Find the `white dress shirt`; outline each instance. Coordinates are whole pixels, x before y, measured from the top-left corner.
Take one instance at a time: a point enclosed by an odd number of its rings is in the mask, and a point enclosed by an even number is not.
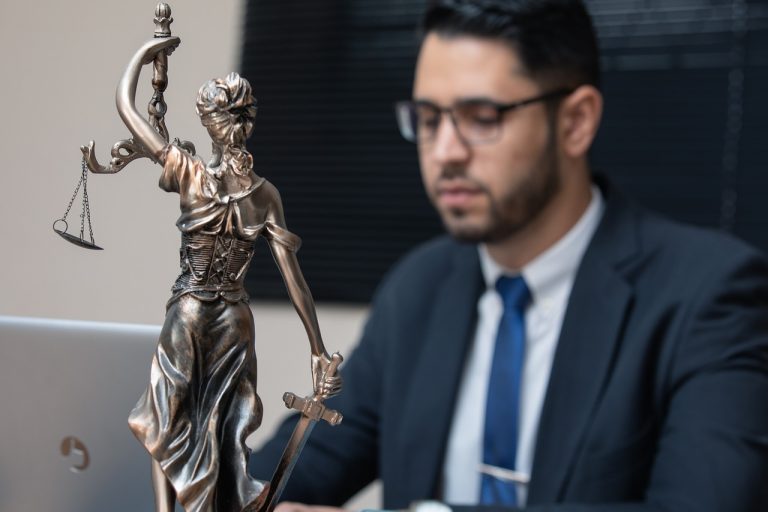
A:
[[[577,269],[601,218],[604,206],[602,196],[598,188],[593,186],[590,204],[577,223],[556,243],[520,270],[504,269],[491,258],[484,246],[479,247],[480,260],[486,288],[478,303],[478,320],[473,343],[469,350],[452,423],[443,472],[443,499],[446,503],[470,505],[479,502],[481,482],[479,467],[482,462],[486,395],[497,331],[503,309],[502,300],[495,287],[496,281],[501,274],[515,275],[522,273],[533,298],[525,313],[526,339],[521,391],[516,467],[511,469],[530,476],[533,461],[538,425],[556,347]],[[524,506],[527,498],[527,485],[517,484],[518,506]]]

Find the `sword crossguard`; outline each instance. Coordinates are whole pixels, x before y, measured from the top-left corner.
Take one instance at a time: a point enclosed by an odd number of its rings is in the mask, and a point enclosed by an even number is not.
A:
[[[318,421],[323,420],[334,426],[339,424],[342,420],[342,415],[337,411],[327,408],[323,403],[326,396],[321,392],[317,392],[311,396],[302,398],[289,391],[283,394],[283,400],[287,408],[299,411],[301,415],[297,422],[280,459],[270,482],[262,493],[266,492],[263,499],[259,497],[256,505],[256,512],[273,512],[289,477],[304,446],[311,432]],[[336,369],[342,360],[341,354],[334,354],[332,358],[320,380],[324,383],[327,377],[335,375]],[[318,386],[322,392],[324,386]],[[313,359],[313,371],[315,361]],[[317,377],[313,372],[313,378]]]
[[[287,408],[297,410],[305,417],[313,421],[317,421],[324,420],[334,427],[342,421],[343,416],[337,411],[327,408],[320,399],[313,397],[302,398],[290,392],[286,392],[283,396],[283,400]]]

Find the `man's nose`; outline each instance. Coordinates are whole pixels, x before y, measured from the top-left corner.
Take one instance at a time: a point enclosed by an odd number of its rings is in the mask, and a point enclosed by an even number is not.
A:
[[[470,150],[469,146],[463,139],[460,134],[452,117],[447,113],[443,113],[432,145],[432,155],[435,161],[440,164],[459,162],[467,160],[470,154]]]

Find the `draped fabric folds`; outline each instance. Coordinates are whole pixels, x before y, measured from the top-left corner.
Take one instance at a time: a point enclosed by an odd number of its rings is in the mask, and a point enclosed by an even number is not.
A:
[[[254,331],[252,315],[247,302],[231,304],[221,300],[203,301],[191,296],[184,296],[169,306],[156,353],[152,361],[150,385],[129,416],[129,427],[162,468],[177,493],[177,499],[188,512],[240,511],[257,498],[263,485],[249,476],[246,469],[248,452],[245,439],[260,424],[262,407],[256,392],[256,360],[253,341]]]
[[[179,193],[181,214],[177,224],[182,233],[181,274],[173,287],[156,353],[152,361],[150,384],[129,416],[130,428],[161,468],[176,492],[178,502],[189,512],[240,512],[256,502],[264,487],[262,483],[251,478],[247,471],[248,449],[244,441],[261,423],[262,407],[256,392],[256,362],[253,320],[243,282],[250,263],[256,239],[261,236],[294,252],[300,245],[300,238],[285,229],[279,195],[273,186],[247,169],[221,169],[221,178],[197,156],[191,155],[174,145],[168,145],[163,156],[164,166],[159,185],[165,191]]]

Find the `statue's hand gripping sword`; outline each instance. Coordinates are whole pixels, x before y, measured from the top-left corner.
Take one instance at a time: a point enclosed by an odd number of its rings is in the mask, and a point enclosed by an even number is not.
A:
[[[283,491],[291,473],[306,442],[316,423],[321,420],[327,421],[332,426],[338,425],[342,420],[342,415],[338,412],[327,408],[323,402],[327,396],[321,391],[316,390],[311,397],[301,398],[291,392],[287,392],[282,396],[286,407],[299,411],[301,416],[297,423],[270,482],[266,490],[266,496],[255,511],[260,512],[272,512]],[[327,369],[320,382],[335,376],[339,365],[343,359],[339,353],[334,353]]]

